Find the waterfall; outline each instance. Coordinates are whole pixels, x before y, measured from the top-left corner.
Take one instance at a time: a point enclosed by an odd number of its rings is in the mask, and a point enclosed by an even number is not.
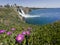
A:
[[[40,15],[29,15],[29,14],[25,14],[24,11],[20,8],[20,11],[18,11],[18,12],[20,16],[25,17],[25,18],[40,17]],[[20,11],[21,11],[21,12]]]
[[[23,15],[24,14],[25,15],[24,11],[20,8],[20,9]]]

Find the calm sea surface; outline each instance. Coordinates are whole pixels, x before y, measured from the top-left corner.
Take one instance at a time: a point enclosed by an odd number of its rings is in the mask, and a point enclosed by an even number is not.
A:
[[[56,21],[59,21],[60,19],[60,8],[49,8],[45,9],[39,9],[33,10],[30,12],[28,13],[33,16],[34,15],[40,15],[40,17],[36,17],[28,18],[25,19],[27,23],[32,24],[40,24],[40,25],[52,23]]]

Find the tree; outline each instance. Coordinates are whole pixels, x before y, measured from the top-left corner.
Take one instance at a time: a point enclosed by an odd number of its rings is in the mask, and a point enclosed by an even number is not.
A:
[[[1,4],[0,7],[3,7]]]
[[[9,8],[11,6],[8,4],[3,6]]]

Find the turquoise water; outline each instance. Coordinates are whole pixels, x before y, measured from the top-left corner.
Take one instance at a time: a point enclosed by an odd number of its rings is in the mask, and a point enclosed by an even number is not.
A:
[[[28,13],[33,16],[34,15],[40,15],[40,17],[27,18],[25,19],[27,23],[32,24],[41,24],[39,25],[45,24],[54,23],[52,22],[59,21],[60,19],[60,8],[49,8],[45,9],[39,9],[33,10],[30,12]]]

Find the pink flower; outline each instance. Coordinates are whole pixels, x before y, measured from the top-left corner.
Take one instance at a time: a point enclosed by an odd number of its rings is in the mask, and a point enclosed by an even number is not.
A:
[[[30,35],[30,31],[26,31],[26,34],[29,35]]]
[[[25,31],[21,33],[24,35],[30,35],[30,31]]]
[[[5,33],[7,31],[5,30],[0,30],[0,34]]]
[[[16,30],[16,28],[11,28],[12,31]]]
[[[7,32],[7,35],[11,35],[13,33],[11,32]]]
[[[19,33],[16,37],[16,41],[20,43],[24,40],[24,35],[20,34]]]
[[[26,31],[23,31],[22,34],[25,35],[26,35]]]
[[[27,30],[29,31],[32,30],[31,26],[30,28],[29,26]]]

